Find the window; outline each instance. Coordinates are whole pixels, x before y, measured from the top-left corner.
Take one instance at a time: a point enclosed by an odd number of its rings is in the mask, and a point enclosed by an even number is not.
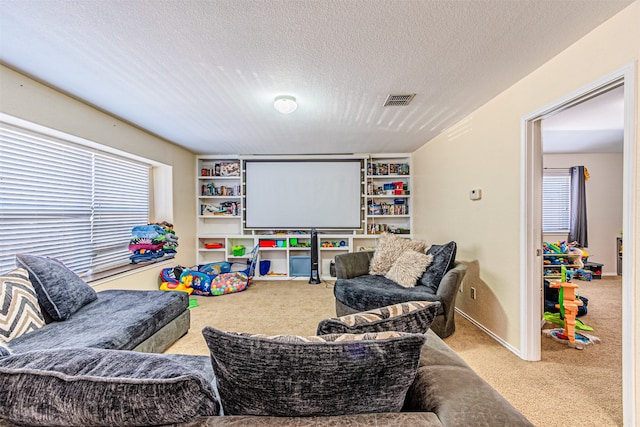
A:
[[[0,252],[0,273],[15,267],[15,253],[27,253],[58,258],[77,274],[95,273],[129,263],[128,243],[130,239],[130,231],[133,226],[147,223],[149,218],[150,164],[124,157],[88,146],[73,143],[56,131],[40,132],[0,121],[0,234],[2,241]]]
[[[569,231],[570,217],[570,189],[571,179],[569,169],[554,169],[550,170],[545,170],[543,176],[543,232],[551,233],[555,232],[562,233]]]

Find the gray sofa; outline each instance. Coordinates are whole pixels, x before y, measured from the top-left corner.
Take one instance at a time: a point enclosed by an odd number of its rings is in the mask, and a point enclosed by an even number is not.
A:
[[[107,290],[96,293],[97,299],[83,306],[67,320],[49,322],[43,327],[14,339],[9,343],[13,353],[21,353],[29,351],[68,347],[97,348],[119,350],[130,350],[153,353],[161,353],[181,337],[187,333],[190,325],[190,313],[188,309],[188,295],[182,292],[117,290]]]
[[[337,255],[335,258],[337,279],[334,288],[336,315],[342,316],[398,303],[412,301],[437,301],[441,303],[441,308],[430,328],[441,338],[445,338],[451,335],[455,330],[455,300],[462,281],[466,273],[466,265],[457,261],[452,263],[452,268],[447,270],[436,289],[418,283],[415,287],[407,288],[403,287],[381,275],[369,275],[369,266],[374,254],[371,250]]]
[[[422,348],[416,377],[406,396],[404,407],[400,413],[374,413],[319,417],[224,416],[220,417],[200,417],[180,425],[185,427],[208,426],[263,426],[284,427],[303,426],[327,427],[339,425],[378,426],[461,426],[488,427],[507,426],[512,427],[533,426],[528,420],[485,381],[481,378],[440,338],[430,329],[426,334],[426,341]]]
[[[211,416],[212,407],[198,407],[186,419],[184,415],[186,403],[200,402],[203,398],[188,389],[189,396],[181,396],[179,389],[175,395],[159,397],[155,407],[170,411],[164,414],[168,424],[185,427],[208,426],[314,426],[357,425],[396,426],[400,425],[423,426],[484,426],[488,427],[503,426],[532,426],[530,422],[487,383],[482,379],[433,332],[428,330],[421,353],[416,377],[408,391],[402,411],[398,413],[373,413],[334,416],[306,417],[240,416]],[[211,393],[214,376],[209,356],[175,355],[160,355],[150,354],[145,356],[149,360],[165,359],[161,364],[168,366],[182,377],[189,376],[202,384],[200,393],[204,395],[204,400],[212,400]],[[16,422],[20,425],[52,425],[50,419],[45,418],[48,422],[37,423],[21,417],[27,414],[7,415],[9,409],[15,406],[10,397],[4,396],[6,380],[3,376],[6,370],[0,357],[0,397],[5,398],[0,406],[0,425],[4,419],[8,426],[16,425],[10,422]],[[119,354],[126,363],[135,352],[103,350],[105,358],[117,360]],[[39,351],[49,355],[71,354],[74,349]],[[124,402],[135,402],[137,392],[122,397]],[[10,356],[14,358],[38,354],[38,350]],[[192,415],[201,413],[206,409],[210,413],[206,416]],[[109,402],[118,401],[118,396],[109,396]],[[78,353],[88,349],[74,348]],[[175,422],[178,416],[185,422]],[[75,425],[92,425],[88,422],[78,424]],[[142,400],[148,402],[148,398],[144,395]]]
[[[189,329],[188,295],[182,292],[113,290],[98,292],[95,300],[84,305],[67,320],[49,323],[43,327],[9,342],[12,354],[6,355],[0,345],[0,425],[176,425],[189,427],[202,426],[300,426],[366,425],[389,426],[403,425],[422,426],[531,426],[527,419],[484,381],[431,330],[427,331],[425,343],[421,348],[416,376],[408,390],[401,412],[393,413],[369,413],[349,415],[305,417],[218,415],[220,410],[213,367],[209,356],[140,353],[163,351]]]

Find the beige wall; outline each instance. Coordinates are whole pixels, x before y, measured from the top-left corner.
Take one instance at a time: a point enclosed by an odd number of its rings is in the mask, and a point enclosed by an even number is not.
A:
[[[430,141],[414,153],[414,235],[431,242],[457,240],[459,247],[459,258],[469,262],[469,273],[463,284],[465,292],[458,295],[457,307],[477,321],[516,350],[520,350],[520,256],[521,144],[521,118],[582,87],[631,63],[635,64],[636,70],[634,94],[636,117],[631,126],[634,132],[635,158],[631,160],[635,166],[632,217],[637,230],[640,210],[640,150],[637,143],[640,130],[637,117],[638,105],[638,62],[640,55],[640,1],[636,1],[560,54],[474,112],[451,129]],[[627,319],[626,329],[632,328],[636,344],[631,353],[640,354],[640,294],[636,287],[630,303],[632,314]],[[471,201],[467,195],[472,188],[482,188],[483,200]],[[640,236],[634,236],[624,247],[633,245],[638,255]],[[633,267],[636,278],[640,269],[640,257],[636,256]],[[477,300],[470,300],[469,286],[477,287]],[[636,379],[630,387],[640,396],[640,385]],[[640,372],[637,356],[632,362],[635,372]],[[636,404],[635,416],[640,418]]]
[[[521,118],[558,99],[630,63],[639,61],[640,52],[640,2],[636,2],[594,30],[569,48],[487,103],[448,131],[430,141],[414,153],[414,228],[416,236],[432,242],[455,240],[459,243],[459,258],[470,262],[470,273],[464,284],[464,293],[459,295],[457,306],[515,349],[520,348],[520,254],[521,144]],[[482,188],[483,200],[471,201],[467,195],[472,188]],[[477,299],[471,301],[468,290],[471,285],[477,287]],[[637,141],[638,122],[634,126]],[[638,84],[636,80],[636,101]]]
[[[583,165],[589,170],[590,178],[586,184],[587,216],[589,247],[588,245],[589,260],[603,264],[603,274],[615,275],[617,258],[616,247],[616,237],[621,236],[622,226],[622,208],[623,198],[622,183],[623,155],[619,153],[598,153],[584,154],[550,154],[544,155],[544,166],[552,168],[568,168],[572,166]],[[544,239],[548,241],[567,240],[567,235],[545,234]]]
[[[184,265],[192,265],[195,261],[195,157],[193,153],[141,130],[37,82],[0,64],[0,111],[13,116],[159,162],[171,166],[173,170],[173,221],[180,244],[175,262]],[[108,281],[96,287],[97,290],[116,288],[157,289],[160,265],[139,272]]]

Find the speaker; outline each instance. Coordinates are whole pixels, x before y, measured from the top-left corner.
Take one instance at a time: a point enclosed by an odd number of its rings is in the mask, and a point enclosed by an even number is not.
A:
[[[319,284],[320,282],[318,266],[318,241],[317,232],[314,227],[311,231],[311,269],[310,273],[309,284]]]

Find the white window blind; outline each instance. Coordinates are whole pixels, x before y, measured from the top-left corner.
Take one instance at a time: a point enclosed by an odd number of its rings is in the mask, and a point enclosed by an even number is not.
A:
[[[569,169],[560,169],[556,170],[545,170],[543,176],[543,232],[568,232],[570,221],[570,182],[571,184]]]
[[[15,253],[27,253],[58,258],[77,274],[101,271],[130,262],[128,248],[131,227],[149,222],[149,165],[72,143],[47,135],[0,122],[0,233],[2,243],[0,251],[0,273],[15,267]]]

